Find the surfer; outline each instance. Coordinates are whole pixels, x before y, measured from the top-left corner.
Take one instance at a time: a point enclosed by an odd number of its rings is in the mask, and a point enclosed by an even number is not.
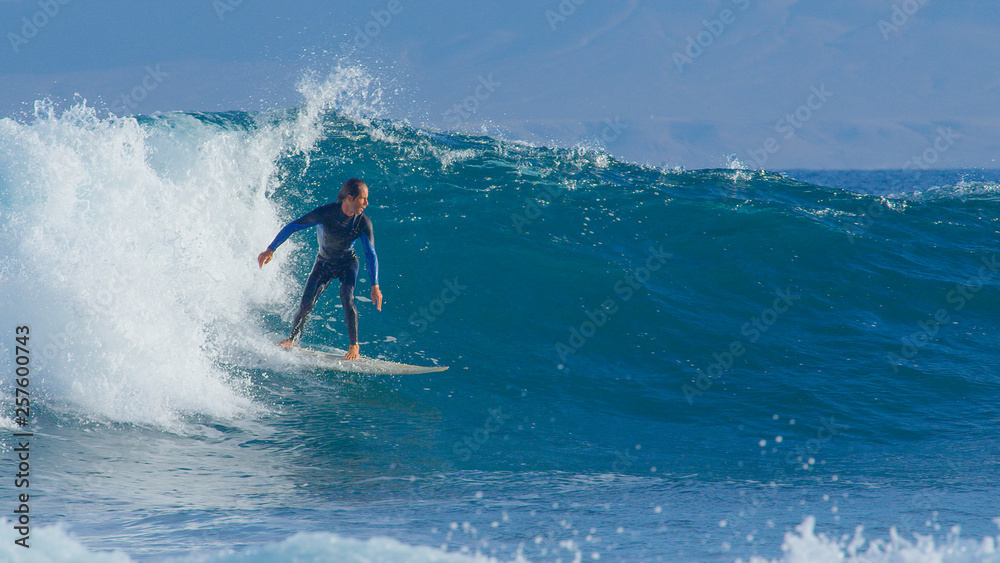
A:
[[[353,249],[354,240],[360,238],[365,252],[367,268],[371,281],[371,298],[377,309],[381,310],[382,299],[378,279],[378,262],[374,247],[372,222],[363,212],[368,203],[368,188],[361,179],[353,178],[345,182],[337,197],[337,201],[317,208],[285,226],[277,235],[265,251],[258,256],[259,268],[271,261],[274,252],[292,233],[313,226],[318,226],[319,251],[304,290],[303,296],[293,322],[290,337],[277,344],[283,348],[289,348],[295,345],[301,337],[306,320],[319,297],[334,278],[339,278],[341,303],[344,309],[350,342],[350,347],[343,359],[359,359],[357,310],[354,303],[354,291],[359,271],[359,261]]]

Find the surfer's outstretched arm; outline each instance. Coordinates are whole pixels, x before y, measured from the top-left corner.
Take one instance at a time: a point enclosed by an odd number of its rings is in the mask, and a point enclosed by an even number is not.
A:
[[[306,228],[310,227],[319,223],[315,216],[316,210],[313,211],[305,215],[286,225],[276,236],[267,249],[258,256],[258,263],[260,268],[271,261],[274,251],[293,233]]]

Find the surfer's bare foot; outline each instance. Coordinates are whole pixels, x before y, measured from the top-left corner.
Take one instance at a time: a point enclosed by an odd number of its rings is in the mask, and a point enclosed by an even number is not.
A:
[[[283,349],[288,349],[294,346],[295,342],[291,339],[290,338],[281,341],[276,344]]]
[[[360,351],[358,343],[353,345],[352,344],[344,357],[345,360],[352,360],[359,359],[360,356],[359,349]]]

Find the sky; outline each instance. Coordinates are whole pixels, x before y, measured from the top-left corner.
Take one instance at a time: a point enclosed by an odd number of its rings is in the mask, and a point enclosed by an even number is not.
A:
[[[255,111],[290,107],[302,101],[294,86],[308,73],[327,73],[339,64],[360,65],[378,79],[386,116],[428,128],[483,133],[550,146],[596,146],[630,162],[692,169],[725,167],[734,157],[748,167],[774,169],[1000,168],[1000,4],[994,0],[736,0],[655,2],[639,0],[372,1],[314,0],[176,0],[169,2],[54,0],[0,0],[0,117],[28,120],[35,101],[47,97],[64,106],[80,98],[121,115],[173,111]]]

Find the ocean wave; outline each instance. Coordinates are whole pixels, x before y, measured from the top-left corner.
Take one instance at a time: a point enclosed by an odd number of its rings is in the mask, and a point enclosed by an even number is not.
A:
[[[363,540],[343,537],[332,533],[313,532],[296,534],[282,541],[268,543],[248,548],[197,552],[181,556],[169,557],[161,560],[170,563],[268,563],[284,561],[306,562],[355,561],[422,563],[497,563],[497,559],[484,555],[449,552],[430,546],[412,546],[387,537],[375,537]],[[138,561],[119,550],[109,551],[89,548],[59,525],[33,527],[27,542],[30,547],[26,548],[14,542],[22,537],[14,528],[15,524],[4,519],[0,523],[0,560],[9,563],[131,563]],[[519,557],[512,561],[525,561]]]

